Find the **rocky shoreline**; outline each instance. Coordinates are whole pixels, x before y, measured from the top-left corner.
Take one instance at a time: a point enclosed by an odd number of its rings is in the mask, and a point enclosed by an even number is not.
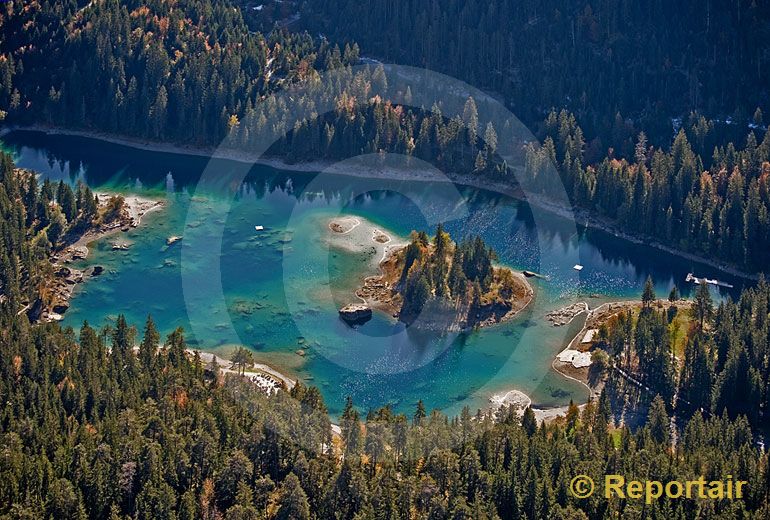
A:
[[[555,327],[567,325],[576,317],[582,313],[589,311],[589,307],[587,303],[583,302],[578,302],[546,314],[546,319],[551,322]]]
[[[118,217],[109,223],[100,223],[88,229],[84,233],[65,237],[65,243],[50,259],[54,275],[48,279],[45,287],[46,301],[40,298],[28,305],[25,309],[31,322],[43,322],[60,321],[69,307],[69,303],[77,286],[87,280],[101,275],[104,270],[103,266],[96,265],[80,270],[70,266],[74,262],[86,259],[89,254],[89,244],[101,239],[139,227],[142,217],[151,212],[163,207],[165,202],[132,195],[123,197],[124,202]],[[117,195],[106,193],[97,193],[100,208],[106,207],[112,197]],[[117,242],[112,245],[113,250],[127,250],[130,246],[124,242]]]
[[[358,242],[358,248],[375,248],[375,258],[380,258],[377,267],[379,274],[365,277],[362,285],[354,294],[362,301],[349,304],[340,309],[340,317],[350,324],[359,324],[368,320],[371,316],[372,309],[376,309],[394,318],[400,318],[403,299],[398,286],[403,268],[403,252],[407,246],[406,242],[394,243],[391,236],[360,217],[338,217],[328,222],[328,229],[338,237],[356,232],[360,235]],[[434,330],[441,332],[466,330],[475,326],[482,327],[502,322],[512,318],[529,305],[534,296],[534,290],[523,274],[518,273],[506,267],[496,266],[494,271],[509,270],[512,277],[516,291],[510,298],[484,303],[479,307],[477,316],[473,324],[469,326],[462,317],[469,310],[453,301],[434,298],[430,300],[421,314],[418,326],[424,330]],[[347,245],[356,241],[350,240]]]

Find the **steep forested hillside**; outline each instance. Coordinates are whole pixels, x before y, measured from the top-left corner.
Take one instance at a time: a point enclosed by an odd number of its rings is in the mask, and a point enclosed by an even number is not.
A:
[[[303,24],[340,42],[355,40],[365,50],[364,54],[444,72],[478,87],[500,92],[515,113],[531,125],[540,119],[548,108],[565,106],[575,112],[590,134],[607,134],[617,113],[635,118],[657,144],[664,144],[670,119],[699,108],[714,117],[732,115],[745,121],[758,105],[767,110],[770,79],[770,54],[765,43],[770,34],[770,8],[766,2],[698,0],[677,1],[535,0],[495,0],[487,3],[476,0],[405,0],[401,1],[377,0],[371,2],[308,0],[301,11]]]
[[[756,39],[765,33],[764,7],[740,4],[732,10],[716,5],[678,7],[675,17],[667,4],[600,8],[578,2],[542,6],[490,4],[487,15],[471,2],[435,3],[429,16],[415,3],[388,10],[377,3],[363,13],[351,4],[339,12],[356,15],[357,24],[332,24],[343,41],[342,27],[358,33],[376,51],[380,34],[393,34],[409,60],[463,75],[476,84],[501,89],[516,115],[521,99],[531,100],[532,123],[544,145],[529,148],[526,172],[533,176],[549,162],[557,165],[572,202],[626,231],[753,271],[764,271],[770,263],[770,197],[767,184],[770,144],[761,107],[765,105],[765,55]],[[388,91],[388,77],[381,67],[338,76],[340,80],[315,87],[313,95],[294,101],[310,112],[324,104],[336,110],[295,124],[285,103],[263,103],[265,94],[316,76],[317,72],[357,64],[360,52],[357,43],[335,45],[325,39],[281,29],[266,36],[249,31],[238,8],[224,0],[102,2],[8,2],[0,11],[0,103],[9,123],[41,123],[190,144],[217,144],[233,129],[236,142],[247,148],[254,136],[267,132],[282,135],[269,151],[292,162],[319,159],[337,160],[360,154],[384,151],[413,155],[450,172],[485,176],[513,187],[517,182],[497,152],[498,128],[479,119],[475,102],[469,98],[461,118],[445,118],[439,106],[418,108],[393,105],[379,96]],[[308,2],[302,16],[306,23],[339,22],[324,2]],[[679,123],[679,135],[671,132],[671,116],[699,107],[713,114],[735,113],[732,119],[710,119],[693,111]],[[554,112],[540,125],[540,109],[551,104],[573,107],[575,112]],[[668,31],[661,18],[680,19],[689,12],[683,31]],[[438,40],[454,51],[431,52]],[[634,120],[621,117],[619,109],[639,115]],[[462,58],[470,52],[483,52],[481,59]],[[432,18],[443,20],[421,31]]]
[[[302,78],[312,73],[314,67],[333,67],[357,61],[354,50],[347,49],[344,55],[324,44],[317,45],[307,35],[284,32],[275,33],[269,38],[249,31],[238,9],[228,1],[184,0],[178,2],[101,0],[96,2],[53,2],[36,0],[28,3],[8,2],[0,10],[0,26],[3,36],[0,46],[0,105],[9,112],[9,120],[19,122],[43,122],[181,142],[218,143],[232,123],[261,97],[282,82]]]
[[[743,146],[720,143],[713,123],[702,116],[691,115],[677,134],[668,150],[652,147],[642,131],[636,136],[620,125],[615,137],[619,154],[611,147],[606,155],[597,155],[597,139],[587,144],[583,131],[572,114],[551,112],[541,130],[542,146],[531,146],[527,152],[526,170],[533,176],[548,163],[555,165],[575,206],[589,209],[591,214],[608,220],[621,232],[645,236],[678,249],[739,266],[755,272],[768,272],[770,263],[770,131],[747,130]]]
[[[141,335],[122,317],[99,331],[85,322],[78,332],[55,324],[31,325],[21,309],[22,293],[36,286],[29,273],[47,261],[51,246],[41,242],[51,225],[40,228],[41,220],[61,211],[73,222],[90,211],[84,194],[55,190],[50,184],[32,185],[28,172],[16,171],[7,155],[0,160],[0,238],[3,244],[0,309],[0,519],[261,519],[385,519],[607,518],[648,516],[660,518],[766,518],[769,513],[770,465],[744,412],[757,422],[765,410],[733,406],[736,399],[724,390],[759,392],[744,397],[756,398],[768,389],[753,384],[767,363],[768,293],[766,286],[719,310],[715,319],[706,311],[701,323],[709,329],[707,350],[719,367],[713,395],[714,411],[706,420],[697,409],[689,421],[679,417],[674,431],[663,398],[654,398],[646,425],[633,432],[619,424],[606,394],[580,411],[573,405],[564,419],[539,427],[530,408],[521,416],[505,409],[494,418],[466,411],[452,419],[418,404],[412,417],[394,413],[389,407],[370,411],[363,418],[350,401],[339,419],[341,435],[334,436],[319,390],[301,386],[268,398],[246,379],[220,373],[187,352],[184,332],[176,329],[163,341],[149,317]],[[640,500],[575,499],[568,484],[579,473],[600,482],[607,473],[623,474],[627,479],[723,479],[727,474],[750,483],[742,500],[660,499],[649,505]],[[655,348],[645,343],[645,352],[664,352],[664,338],[654,336]],[[687,374],[680,390],[697,404]],[[687,360],[694,368],[704,364],[690,357],[699,349],[688,349]],[[747,369],[753,386],[741,386]]]

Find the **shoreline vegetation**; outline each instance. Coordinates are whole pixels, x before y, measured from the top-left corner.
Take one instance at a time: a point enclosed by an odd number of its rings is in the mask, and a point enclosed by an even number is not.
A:
[[[266,158],[247,152],[229,149],[219,150],[210,147],[176,144],[118,135],[97,131],[73,130],[36,124],[21,126],[8,126],[0,129],[0,138],[14,131],[28,131],[54,135],[81,137],[146,151],[223,159],[262,165],[281,170],[304,173],[324,172],[344,176],[394,181],[445,182],[500,193],[518,200],[524,201],[533,206],[560,217],[575,221],[580,226],[601,231],[635,244],[647,246],[690,261],[719,270],[744,280],[759,281],[759,275],[742,270],[734,266],[699,255],[681,250],[662,243],[654,238],[627,233],[608,218],[593,215],[587,210],[574,207],[565,207],[538,194],[526,194],[503,183],[487,178],[443,172],[437,174],[435,170],[425,170],[415,166],[407,170],[391,168],[379,169],[358,165],[340,164],[327,161],[309,161],[290,163],[279,157]]]
[[[52,261],[54,266],[85,258],[88,254],[88,244],[139,225],[143,216],[162,207],[164,202],[133,195],[122,197],[123,201],[119,225],[101,226],[95,229],[89,229]],[[159,143],[147,143],[85,132],[52,130],[55,134],[79,136],[152,151],[210,156],[208,152]],[[390,236],[367,223],[364,227],[369,232],[371,243],[376,245],[377,254],[373,257],[374,265],[380,268],[389,261],[398,264],[397,253],[405,250],[407,244],[395,242]],[[514,389],[500,394],[494,394],[488,399],[494,406],[487,411],[494,413],[506,406],[513,405],[522,412],[526,406],[532,405],[531,399],[519,390]],[[62,295],[61,301],[66,307],[76,284],[84,280],[83,272],[74,272],[71,268],[63,266],[54,279]],[[382,295],[376,296],[367,292],[385,275],[382,269],[381,274],[367,278],[361,292],[357,296],[365,302],[373,304],[384,310],[393,310],[395,302],[381,301],[376,298],[384,299]],[[586,375],[578,370],[576,374],[568,367],[560,365],[557,355],[552,364],[555,371],[564,377],[578,381],[589,388],[590,396],[597,395],[597,389],[586,382]],[[545,407],[531,406],[538,421],[548,421],[567,414],[570,406]],[[349,235],[362,225],[362,221],[356,217],[349,217],[336,224],[329,222],[329,229],[336,235]],[[310,172],[319,170],[320,163],[303,163],[301,168],[276,159],[259,161],[275,168]],[[374,176],[392,179],[390,171],[384,172],[347,170],[333,173],[358,177]],[[270,365],[255,362],[256,369],[286,383],[294,380],[277,369],[262,369]],[[489,189],[488,183],[475,178],[466,183],[460,178],[459,183],[483,189]],[[402,172],[398,179],[425,181],[429,178],[414,178],[413,172]],[[531,288],[523,276],[517,276],[530,290],[530,295],[519,311],[531,300]],[[107,197],[112,198],[113,194],[99,193],[97,197],[102,205]],[[124,242],[112,244],[115,249],[124,249],[130,246]],[[578,314],[567,308],[567,323]],[[98,266],[94,266],[89,274],[93,276],[102,273]],[[50,311],[51,321],[61,319],[60,314]],[[18,129],[47,132],[51,131],[35,127]],[[200,355],[214,358],[215,354],[201,350]],[[221,359],[220,366],[226,367],[232,364]],[[568,344],[567,348],[578,339],[583,330]],[[11,130],[4,129],[0,134],[0,138]],[[559,214],[558,208],[550,208],[554,212]],[[517,311],[504,318],[507,319],[515,315]],[[560,320],[554,319],[554,326]],[[681,257],[688,254],[679,252]],[[595,311],[586,309],[590,314]],[[622,305],[629,302],[618,302]]]
[[[76,236],[70,236],[62,247],[50,259],[55,271],[50,288],[56,299],[40,316],[47,321],[58,321],[63,317],[54,310],[66,311],[75,287],[89,277],[99,276],[104,269],[100,266],[91,266],[84,272],[73,269],[66,264],[88,257],[88,246],[94,242],[139,226],[144,215],[163,207],[164,202],[135,195],[121,195],[101,192],[95,194],[99,204],[98,212],[102,214],[117,205],[116,216],[106,224],[100,220]],[[380,275],[368,277],[356,296],[367,304],[372,304],[386,311],[396,311],[396,299],[389,300],[383,297],[389,292],[380,281],[393,277],[399,270],[403,272],[404,253],[410,244],[396,241],[386,233],[358,217],[343,217],[328,223],[329,230],[338,237],[355,238],[357,234],[364,234],[369,247],[374,246],[372,265],[380,270]],[[493,394],[488,400],[494,405],[486,411],[493,414],[512,405],[521,413],[530,405],[537,421],[549,421],[566,414],[570,406],[544,407],[532,406],[531,398],[519,390],[513,389],[500,394]],[[251,364],[253,371],[241,374],[263,391],[270,392],[279,386],[292,387],[296,380],[262,362]],[[585,385],[589,390],[589,400],[598,393],[598,389],[587,381],[587,370],[575,369],[559,361],[558,355],[552,363],[553,369],[561,375]],[[586,324],[598,309],[590,310],[585,303],[579,302],[558,311],[549,319],[557,326],[567,323],[583,312],[589,312]],[[524,276],[505,268],[494,267],[492,271],[506,269],[525,285],[527,296],[518,309],[504,314],[499,319],[477,324],[481,326],[511,318],[528,305],[534,293]],[[413,233],[412,242],[421,241],[429,254],[436,245]],[[217,355],[199,349],[200,358],[210,363]],[[233,371],[230,361],[219,360],[218,367],[225,372]],[[131,246],[122,240],[113,243],[113,249],[121,250]],[[585,331],[587,324],[564,349],[569,349]],[[456,248],[447,235],[446,240]],[[611,309],[614,304],[603,304]],[[618,302],[622,306],[630,302]]]
[[[615,371],[629,383],[648,392],[653,391],[626,371],[610,362],[606,350],[600,346],[606,340],[603,329],[624,313],[638,314],[644,307],[645,303],[635,300],[621,300],[603,303],[592,310],[585,302],[578,302],[561,310],[585,308],[585,310],[573,315],[568,322],[554,322],[554,326],[566,325],[580,314],[586,313],[584,325],[554,358],[551,365],[554,371],[566,378],[578,382],[587,388],[589,392],[588,402],[582,403],[574,403],[579,411],[600,396],[611,371]],[[571,406],[540,407],[525,393],[517,389],[510,389],[493,394],[489,399],[491,411],[497,412],[512,405],[518,414],[522,415],[527,407],[531,407],[537,422],[549,421],[566,415]],[[661,309],[667,308],[675,316],[685,317],[690,315],[693,304],[691,300],[685,299],[667,300],[657,299],[649,304],[650,308]],[[684,317],[682,322],[673,322],[672,327],[676,332],[672,338],[674,359],[681,363],[688,323]],[[625,410],[624,420],[637,422],[641,419],[636,412]],[[583,363],[577,358],[573,358],[572,353],[581,353],[590,355],[589,361]]]
[[[424,330],[457,331],[499,323],[514,317],[532,301],[535,292],[523,275],[507,267],[492,265],[497,255],[478,237],[455,244],[439,223],[434,237],[430,238],[426,233],[413,231],[408,243],[393,243],[391,236],[360,217],[338,217],[327,223],[332,233],[331,243],[335,244],[341,241],[333,235],[348,235],[358,231],[357,244],[352,249],[373,251],[372,257],[379,275],[365,277],[363,285],[354,294],[364,303],[347,305],[340,310],[341,317],[352,324],[370,318],[369,307],[382,311],[404,323]]]
[[[93,194],[97,203],[96,212],[97,217],[88,227],[69,231],[62,239],[63,243],[52,254],[49,259],[53,274],[46,280],[44,293],[49,295],[50,300],[39,309],[38,321],[61,321],[77,286],[88,279],[97,277],[103,273],[104,267],[90,264],[85,270],[74,269],[70,264],[88,258],[91,244],[139,227],[144,216],[164,208],[165,201],[134,195],[126,195],[102,191]],[[188,349],[188,354],[192,356],[197,354],[208,369],[242,376],[262,391],[270,395],[279,389],[290,390],[299,382],[299,378],[289,376],[283,368],[278,369],[263,361],[252,361],[238,373],[234,363],[204,349]],[[328,227],[336,235],[350,235],[357,229],[364,232],[376,246],[373,264],[379,266],[407,247],[407,243],[393,239],[390,235],[357,217],[344,217],[328,223]],[[562,407],[535,410],[539,419],[549,418],[562,411]],[[132,245],[123,239],[112,242],[112,249],[117,251],[129,249]],[[22,168],[16,168],[17,175],[27,177],[35,173]],[[332,425],[333,434],[340,434],[338,425]],[[35,311],[28,306],[19,311],[29,313]],[[530,296],[522,308],[531,301],[531,287]],[[521,280],[529,287],[522,275]],[[216,369],[212,366],[216,359]]]
[[[61,321],[77,286],[89,278],[97,277],[103,273],[103,266],[95,265],[89,266],[84,270],[75,269],[69,264],[87,258],[90,252],[89,246],[95,242],[140,226],[142,218],[151,212],[161,209],[165,205],[164,201],[133,195],[123,195],[115,193],[100,192],[95,194],[99,202],[98,210],[102,213],[111,213],[115,215],[107,221],[96,222],[81,233],[75,231],[65,238],[66,242],[49,259],[55,275],[48,279],[44,289],[45,298],[40,298],[37,310],[34,304],[28,309],[34,321]],[[126,241],[115,241],[112,245],[113,250],[125,250],[131,247]]]
[[[21,298],[17,315],[25,314],[31,323],[61,321],[76,288],[86,280],[103,274],[104,266],[90,265],[81,271],[70,264],[88,258],[91,243],[138,227],[145,215],[164,206],[166,202],[141,196],[102,192],[96,193],[80,181],[73,187],[63,181],[55,183],[46,178],[39,184],[38,173],[29,169],[15,167],[6,155],[4,165],[14,178],[9,183],[12,190],[18,190],[18,196],[24,206],[24,213],[19,217],[25,224],[31,247],[29,254],[30,264],[20,269],[27,275],[28,290]],[[112,242],[112,250],[127,250],[131,244],[125,240]]]
[[[523,195],[507,186],[489,180],[454,174],[447,174],[443,177],[429,171],[361,168],[343,167],[321,161],[316,161],[291,164],[279,158],[257,159],[245,153],[239,154],[229,150],[224,154],[212,155],[213,150],[118,136],[97,132],[53,128],[37,125],[19,127],[7,127],[0,130],[0,137],[17,130],[87,138],[151,152],[191,155],[203,157],[215,157],[242,162],[250,162],[283,170],[308,173],[322,171],[350,177],[379,178],[390,180],[451,182],[475,188],[498,191],[519,200],[525,200]],[[748,280],[758,280],[758,275],[747,273],[711,260],[621,232],[604,219],[591,216],[584,210],[576,210],[574,214],[575,221],[585,226],[606,232],[633,243],[646,245],[686,259],[698,262]],[[89,230],[66,250],[72,255],[69,261],[85,258],[88,253],[87,245],[117,232],[128,230],[124,224],[94,231]],[[163,206],[163,202],[133,195],[126,197],[128,228],[138,226],[142,216]],[[519,406],[526,401],[532,404],[530,398],[518,390],[514,389],[494,394],[488,400],[499,408],[512,404]],[[582,373],[572,374],[571,366],[560,362],[557,355],[552,364],[553,369],[563,376],[580,382],[588,387],[592,397],[597,394],[597,388],[590,385]],[[526,200],[542,209],[565,218],[570,218],[573,210],[557,206],[543,198],[529,196]],[[532,406],[537,421],[553,419],[567,414],[568,406],[542,407]],[[65,304],[71,296],[73,287],[82,281],[82,273],[71,273],[58,282],[60,288],[65,284],[71,287],[61,293],[66,295]],[[374,242],[388,245],[391,250],[402,248],[404,244],[396,244],[382,238],[388,235],[371,237]],[[288,376],[272,369],[276,378],[292,381]],[[393,255],[385,249],[380,262],[386,262]],[[629,301],[604,303],[602,307],[608,305],[629,305]],[[575,343],[580,335],[585,333],[585,327],[570,342],[567,347]],[[120,250],[129,246],[124,243],[113,245]],[[587,322],[597,309],[586,309],[589,315]],[[66,255],[54,261],[67,263]],[[53,312],[50,322],[57,319],[57,313]],[[355,223],[347,232],[360,225]],[[568,318],[568,322],[575,317],[578,313]],[[112,194],[99,193],[99,197]]]

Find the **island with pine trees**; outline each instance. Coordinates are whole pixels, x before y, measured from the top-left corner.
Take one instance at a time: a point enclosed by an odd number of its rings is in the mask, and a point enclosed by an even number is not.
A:
[[[506,267],[493,265],[497,258],[496,253],[478,236],[455,243],[444,229],[443,225],[439,224],[433,237],[422,231],[412,231],[408,245],[390,250],[380,264],[381,275],[368,277],[356,294],[369,305],[389,313],[405,324],[427,330],[458,331],[498,323],[513,317],[530,303],[534,294],[533,289],[523,276]]]

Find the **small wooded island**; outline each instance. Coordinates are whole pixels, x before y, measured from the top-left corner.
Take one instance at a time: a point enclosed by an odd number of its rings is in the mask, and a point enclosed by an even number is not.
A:
[[[456,331],[500,322],[513,316],[525,307],[532,300],[533,290],[524,277],[505,267],[495,267],[496,253],[478,236],[456,245],[440,223],[433,238],[424,233],[413,231],[408,245],[390,251],[380,263],[381,275],[367,278],[363,287],[356,293],[370,305],[390,313],[404,323],[424,329],[447,331]]]

